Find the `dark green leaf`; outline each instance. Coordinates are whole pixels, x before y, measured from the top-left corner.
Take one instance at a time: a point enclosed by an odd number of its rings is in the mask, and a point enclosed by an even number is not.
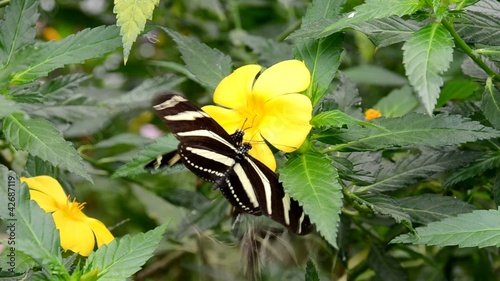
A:
[[[320,280],[318,274],[318,273],[313,262],[309,259],[307,262],[306,270],[305,281],[318,281]]]
[[[329,111],[324,111],[313,117],[310,123],[312,125],[315,127],[341,127],[344,125],[349,125],[354,124],[360,120],[358,120],[346,114],[339,110],[333,110]]]
[[[370,252],[367,259],[369,265],[375,272],[378,277],[382,280],[395,280],[402,281],[409,280],[408,275],[395,257],[391,256],[381,245],[374,245],[370,248]]]
[[[463,214],[440,221],[429,223],[428,226],[416,228],[416,234],[409,234],[401,235],[392,240],[391,243],[406,243],[432,245],[447,246],[472,247],[479,247],[479,248],[491,246],[497,247],[500,246],[500,210],[477,210],[471,213]]]
[[[319,232],[332,246],[337,247],[337,229],[339,221],[339,216],[342,206],[342,194],[337,172],[332,165],[331,160],[321,155],[312,153],[308,153],[299,155],[289,160],[281,171],[280,176],[286,192],[303,206],[305,213],[307,213]]]
[[[355,84],[348,78],[342,73],[340,73],[339,78],[340,78],[340,82],[337,87],[333,94],[324,97],[324,101],[333,100],[337,105],[337,109],[357,119],[364,120],[364,116],[361,110],[360,104],[361,102],[361,98]]]
[[[420,98],[428,114],[431,115],[436,104],[440,92],[440,88],[443,84],[443,80],[440,75],[448,69],[453,58],[453,50],[454,44],[453,39],[447,30],[437,22],[421,29],[413,34],[403,46],[403,61],[408,78],[410,83]]]
[[[463,168],[459,169],[445,180],[442,185],[445,189],[459,182],[484,174],[484,172],[490,169],[500,168],[500,152],[488,152],[480,157],[473,163]]]
[[[340,34],[312,41],[305,41],[295,44],[294,51],[296,58],[305,62],[312,75],[311,80],[311,86],[307,89],[306,94],[311,98],[313,106],[317,104],[328,90],[340,64],[340,57],[343,51],[343,36]]]
[[[38,78],[46,76],[51,71],[69,64],[80,63],[88,59],[99,57],[106,53],[113,51],[121,45],[119,31],[116,26],[102,26],[91,29],[86,29],[58,41],[51,41],[37,44],[32,50],[27,50],[31,60],[26,68],[21,71],[14,74],[10,83],[17,84],[24,84],[33,81]],[[22,55],[17,56],[22,58]]]
[[[345,69],[344,74],[356,84],[364,84],[386,86],[402,86],[407,84],[408,82],[406,78],[398,74],[388,70],[382,67],[373,65],[361,65]]]
[[[325,19],[338,17],[340,13],[342,8],[346,1],[344,0],[313,0],[311,4],[306,11],[305,15],[302,19],[302,24],[308,24],[316,22],[320,19]]]
[[[454,216],[463,213],[469,213],[475,210],[475,206],[453,197],[445,196],[437,194],[421,194],[423,195],[402,198],[395,200],[401,209],[411,217],[412,222],[416,223],[425,224]]]
[[[147,171],[144,168],[145,165],[152,161],[157,157],[177,149],[178,141],[170,134],[163,137],[158,138],[155,143],[149,145],[139,152],[138,156],[133,159],[117,170],[115,172],[112,176],[112,178],[125,177],[133,176]],[[177,171],[183,168],[181,164],[179,167],[173,167],[168,171]]]
[[[500,130],[500,91],[491,83],[487,83],[487,84],[483,93],[482,102],[482,109],[483,113],[491,124],[497,129]]]
[[[432,151],[413,157],[406,157],[392,165],[386,165],[380,170],[374,183],[370,185],[360,187],[355,191],[360,193],[369,191],[374,192],[385,192],[407,187],[428,178],[433,175],[442,172],[455,169],[461,166],[468,164],[473,161],[478,157],[478,153],[466,152],[442,152]]]
[[[3,132],[7,141],[18,150],[28,151],[31,155],[40,157],[41,159],[49,162],[54,165],[65,169],[90,181],[93,181],[82,162],[82,160],[71,144],[63,139],[59,132],[55,129],[51,123],[44,119],[25,119],[16,115],[12,115],[4,119],[3,126]]]
[[[400,223],[404,221],[411,222],[411,218],[402,208],[398,206],[397,202],[392,198],[386,195],[379,193],[361,193],[357,194],[352,194],[352,198],[360,204],[366,206],[376,213],[382,215],[386,215],[392,217],[396,222]]]
[[[41,117],[50,120],[58,119],[73,123],[96,117],[104,117],[110,113],[108,108],[90,105],[40,105],[24,104],[23,108],[25,112],[30,112],[32,117]]]
[[[86,81],[92,76],[81,73],[76,73],[68,75],[59,76],[44,83],[40,85],[36,91],[50,99],[61,100],[69,96],[73,95],[76,88],[82,83]]]
[[[0,95],[0,119],[1,119],[10,115],[14,113],[24,113],[24,111],[22,110],[20,105],[19,105],[14,101],[7,99],[7,97],[3,95]]]
[[[194,75],[199,83],[209,89],[209,91],[213,91],[220,81],[231,73],[233,64],[230,57],[192,38],[187,37],[169,29],[163,28],[174,40],[176,43],[188,70]]]
[[[432,118],[423,114],[416,113],[412,113],[402,117],[394,118],[378,118],[371,121],[372,126],[368,126],[362,127],[358,125],[351,126],[349,129],[344,129],[332,130],[316,134],[315,138],[328,143],[335,140],[343,142],[330,148],[333,150],[359,150],[363,151],[370,150],[376,150],[399,146],[428,146],[435,147],[452,145],[486,139],[496,138],[500,136],[500,132],[491,128],[483,126],[478,122],[456,115],[438,115]]]
[[[228,212],[229,202],[221,196],[217,199],[219,200],[214,200],[208,204],[202,205],[197,210],[193,210],[183,221],[181,225],[177,230],[176,238],[180,239],[189,236],[196,233],[202,232],[208,229],[212,228],[216,226],[226,217]]]
[[[415,32],[422,27],[421,23],[409,20],[405,20],[399,17],[390,16],[392,17],[377,19],[352,25],[350,26],[360,31],[367,35],[378,47],[385,47],[397,43],[404,42]]]
[[[281,61],[288,60],[293,58],[292,53],[292,49],[290,45],[286,43],[282,42],[277,42],[271,39],[267,39],[262,37],[251,35],[245,32],[239,30],[232,33],[231,36],[232,40],[235,41],[240,42],[249,47],[250,47],[255,54],[259,55],[259,61],[265,66],[270,66]]]
[[[495,46],[500,45],[500,31],[498,27],[500,24],[500,17],[496,16],[478,12],[469,11],[462,16],[456,19],[455,24],[456,30],[457,32],[463,40],[469,43],[478,43]],[[500,14],[500,9],[495,12]],[[494,10],[490,11],[494,13]]]

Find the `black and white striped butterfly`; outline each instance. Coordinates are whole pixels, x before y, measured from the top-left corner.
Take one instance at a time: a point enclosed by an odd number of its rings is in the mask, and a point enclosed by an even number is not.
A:
[[[238,211],[258,216],[263,214],[280,223],[296,234],[303,235],[312,231],[312,226],[308,216],[304,212],[300,205],[286,194],[276,174],[261,162],[247,154],[252,145],[243,141],[244,131],[238,130],[231,136],[213,119],[198,107],[181,96],[172,94],[167,94],[157,98],[153,107],[157,114],[171,130],[180,143],[177,152],[170,153],[163,157],[170,165],[176,161],[174,156],[178,155],[186,167],[198,176],[207,181],[214,182],[214,189],[219,189],[226,198]]]

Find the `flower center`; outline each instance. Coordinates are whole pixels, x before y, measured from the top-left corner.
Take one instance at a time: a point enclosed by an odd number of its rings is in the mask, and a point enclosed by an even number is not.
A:
[[[63,211],[70,217],[74,219],[76,219],[80,217],[80,214],[82,214],[82,211],[80,211],[84,208],[85,202],[80,204],[81,203],[76,202],[76,198],[75,197],[71,202],[68,195],[68,203]]]
[[[241,107],[237,110],[241,113],[241,115],[245,117],[245,124],[242,124],[242,129],[245,130],[244,140],[247,142],[251,142],[251,141],[256,139],[260,139],[259,133],[259,129],[261,121],[265,114],[264,109],[264,104],[259,100],[252,99],[248,99],[248,105],[245,107]]]

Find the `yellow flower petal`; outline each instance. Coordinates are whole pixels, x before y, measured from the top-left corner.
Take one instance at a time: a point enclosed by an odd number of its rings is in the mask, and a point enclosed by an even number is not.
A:
[[[251,93],[253,84],[256,76],[261,71],[261,66],[253,64],[243,66],[237,69],[231,74],[223,79],[215,89],[213,98],[215,103],[228,108],[247,107],[247,98]]]
[[[40,192],[39,191],[30,189],[29,191],[30,195],[30,199],[35,201],[46,213],[50,213],[60,209],[59,206],[51,196],[44,193]]]
[[[51,212],[54,208],[62,209],[68,203],[68,199],[62,187],[57,180],[49,176],[38,176],[29,178],[21,177],[21,182],[25,182],[29,186],[30,190],[30,197],[33,189],[47,196],[43,199],[42,199],[42,195],[34,195],[38,198],[42,200],[41,202],[37,202],[40,206],[43,209],[47,212]],[[47,198],[53,198],[51,200]]]
[[[114,237],[102,222],[98,220],[91,218],[87,217],[85,221],[90,227],[92,230],[94,234],[97,241],[98,247],[100,247],[105,244],[109,244],[110,242],[114,240]]]
[[[258,78],[253,87],[253,93],[256,98],[265,101],[282,94],[300,92],[305,90],[309,87],[310,81],[310,73],[309,71],[303,62],[296,60],[288,60],[276,64],[265,70]]]
[[[69,215],[63,211],[57,211],[52,214],[57,228],[60,232],[61,247],[65,250],[70,250],[83,256],[88,256],[94,248],[95,244],[95,239],[94,234],[89,226],[84,221],[76,220],[75,221],[74,217]]]
[[[206,112],[209,115],[219,124],[225,129],[228,134],[232,134],[236,132],[236,130],[241,129],[245,122],[245,117],[235,110],[223,108],[216,106],[209,105],[202,107],[202,110]]]
[[[309,133],[312,126],[309,123],[312,117],[312,105],[310,99],[304,95],[300,94],[289,94],[276,97],[266,103],[265,108],[266,115],[262,120],[259,126],[260,132],[263,138],[280,150],[286,152],[292,152],[300,147]]]
[[[366,110],[365,113],[365,118],[367,121],[375,119],[381,117],[382,115],[380,111],[375,109],[369,108],[371,109]]]
[[[256,142],[251,142],[252,146],[252,148],[249,152],[249,156],[250,155],[255,158],[261,162],[273,171],[277,170],[276,169],[276,161],[274,156],[272,152],[265,142],[262,140],[263,141],[258,143]]]

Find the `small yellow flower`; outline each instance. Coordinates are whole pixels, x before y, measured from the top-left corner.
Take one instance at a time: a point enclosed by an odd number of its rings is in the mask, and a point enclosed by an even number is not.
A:
[[[206,106],[201,108],[212,117],[230,134],[234,133],[237,129],[245,130],[244,141],[251,143],[252,147],[249,154],[263,163],[271,169],[276,171],[276,162],[271,150],[266,144],[265,140],[280,150],[286,152],[291,152],[299,148],[305,140],[311,128],[310,121],[312,117],[312,105],[309,97],[298,93],[307,89],[310,84],[310,72],[302,61],[294,60],[288,60],[276,64],[265,70],[259,76],[262,66],[254,64],[248,65],[239,68],[220,82],[214,93],[214,102],[223,107],[215,106]]]
[[[85,203],[80,204],[74,200],[70,201],[66,195],[62,187],[57,180],[49,176],[38,176],[30,178],[21,177],[21,181],[27,184],[30,189],[30,199],[36,201],[43,210],[48,213],[52,213],[56,228],[59,230],[60,234],[61,247],[65,250],[70,250],[83,256],[88,256],[93,249],[97,240],[98,247],[111,242],[114,238],[104,224],[96,219],[88,217],[82,212],[83,207]]]
[[[369,108],[371,109],[366,110],[365,113],[365,118],[367,121],[370,120],[378,118],[382,116],[381,112],[379,110],[373,109]]]
[[[47,41],[56,40],[56,41],[61,39],[61,35],[59,33],[55,28],[51,27],[45,27],[43,30],[43,36]]]

